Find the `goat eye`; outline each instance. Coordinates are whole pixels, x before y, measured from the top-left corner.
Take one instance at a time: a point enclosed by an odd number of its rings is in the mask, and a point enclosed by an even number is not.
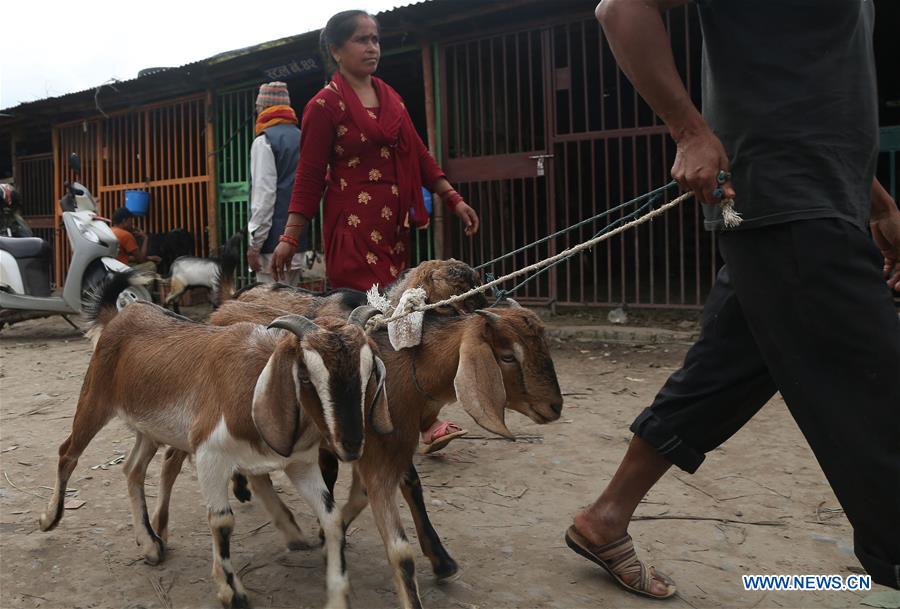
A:
[[[516,359],[514,355],[510,354],[502,354],[501,357],[501,361],[505,363],[515,363]]]

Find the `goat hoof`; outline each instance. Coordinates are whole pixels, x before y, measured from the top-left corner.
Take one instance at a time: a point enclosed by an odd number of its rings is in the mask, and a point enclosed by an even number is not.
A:
[[[229,604],[225,605],[226,609],[252,609],[250,604],[247,596],[242,594],[234,594]]]
[[[159,565],[163,560],[165,555],[165,549],[164,544],[161,539],[157,538],[153,540],[152,548],[147,551],[144,556],[144,561],[151,566]]]
[[[318,537],[318,547],[323,547],[325,544],[325,535],[324,530],[320,528],[319,530]]]
[[[458,565],[454,559],[448,557],[446,561],[441,562],[433,567],[434,573],[438,581],[443,581],[452,577],[458,573],[459,569]]]
[[[48,514],[45,513],[40,516],[39,521],[39,526],[41,530],[45,532],[51,530],[55,527],[58,522],[58,520],[52,517]]]
[[[312,544],[307,541],[303,540],[294,540],[287,543],[287,547],[289,551],[304,551],[314,549],[322,543]]]

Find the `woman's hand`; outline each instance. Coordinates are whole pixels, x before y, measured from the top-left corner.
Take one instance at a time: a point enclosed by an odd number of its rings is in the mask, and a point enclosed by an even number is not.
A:
[[[480,222],[477,214],[473,208],[463,201],[460,201],[452,211],[458,216],[465,226],[465,234],[471,237],[477,233],[480,225]]]
[[[291,267],[293,257],[297,248],[285,241],[280,241],[273,252],[270,272],[276,281],[280,281],[285,278]]]

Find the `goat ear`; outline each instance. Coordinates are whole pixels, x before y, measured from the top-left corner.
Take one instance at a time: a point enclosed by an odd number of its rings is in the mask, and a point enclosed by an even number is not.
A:
[[[394,432],[394,427],[390,413],[385,385],[386,372],[384,364],[380,358],[374,357],[374,386],[373,390],[374,394],[370,409],[370,421],[374,430],[379,434],[384,435]]]
[[[510,439],[515,437],[506,426],[504,421],[505,405],[507,400],[501,371],[485,338],[484,332],[470,330],[462,339],[459,355],[459,366],[454,381],[454,386],[457,398],[470,416],[482,427],[491,432]]]
[[[278,345],[257,380],[254,392],[252,406],[252,418],[259,434],[270,448],[283,457],[289,457],[298,437],[299,427],[299,382],[297,377],[299,362],[295,350],[295,341],[286,341]]]

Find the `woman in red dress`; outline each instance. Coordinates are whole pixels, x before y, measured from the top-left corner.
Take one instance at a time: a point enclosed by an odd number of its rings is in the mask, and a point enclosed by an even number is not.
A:
[[[303,226],[317,214],[324,190],[324,234],[327,277],[332,288],[348,287],[364,291],[376,283],[383,287],[390,285],[409,263],[410,229],[427,227],[429,220],[420,191],[423,185],[436,194],[466,225],[466,234],[473,235],[478,229],[478,216],[453,189],[419,137],[398,93],[374,75],[380,56],[377,23],[364,11],[347,11],[332,17],[322,34],[323,56],[338,65],[331,82],[314,96],[304,109],[301,127],[301,152],[286,231],[273,257],[273,274],[277,279]]]
[[[451,186],[417,134],[402,99],[393,88],[374,76],[381,55],[377,22],[364,11],[347,11],[333,15],[319,37],[323,57],[333,70],[332,80],[305,106],[301,124],[300,154],[287,225],[272,258],[272,274],[278,281],[290,263],[305,225],[317,214],[324,190],[323,221],[326,271],[330,287],[368,290],[374,283],[386,288],[408,265],[412,229],[425,229],[430,221],[422,198],[422,186],[438,194],[445,205],[464,222],[466,235],[473,236],[480,226],[477,214]],[[430,451],[436,450],[464,432],[455,424],[429,420],[422,436]]]

